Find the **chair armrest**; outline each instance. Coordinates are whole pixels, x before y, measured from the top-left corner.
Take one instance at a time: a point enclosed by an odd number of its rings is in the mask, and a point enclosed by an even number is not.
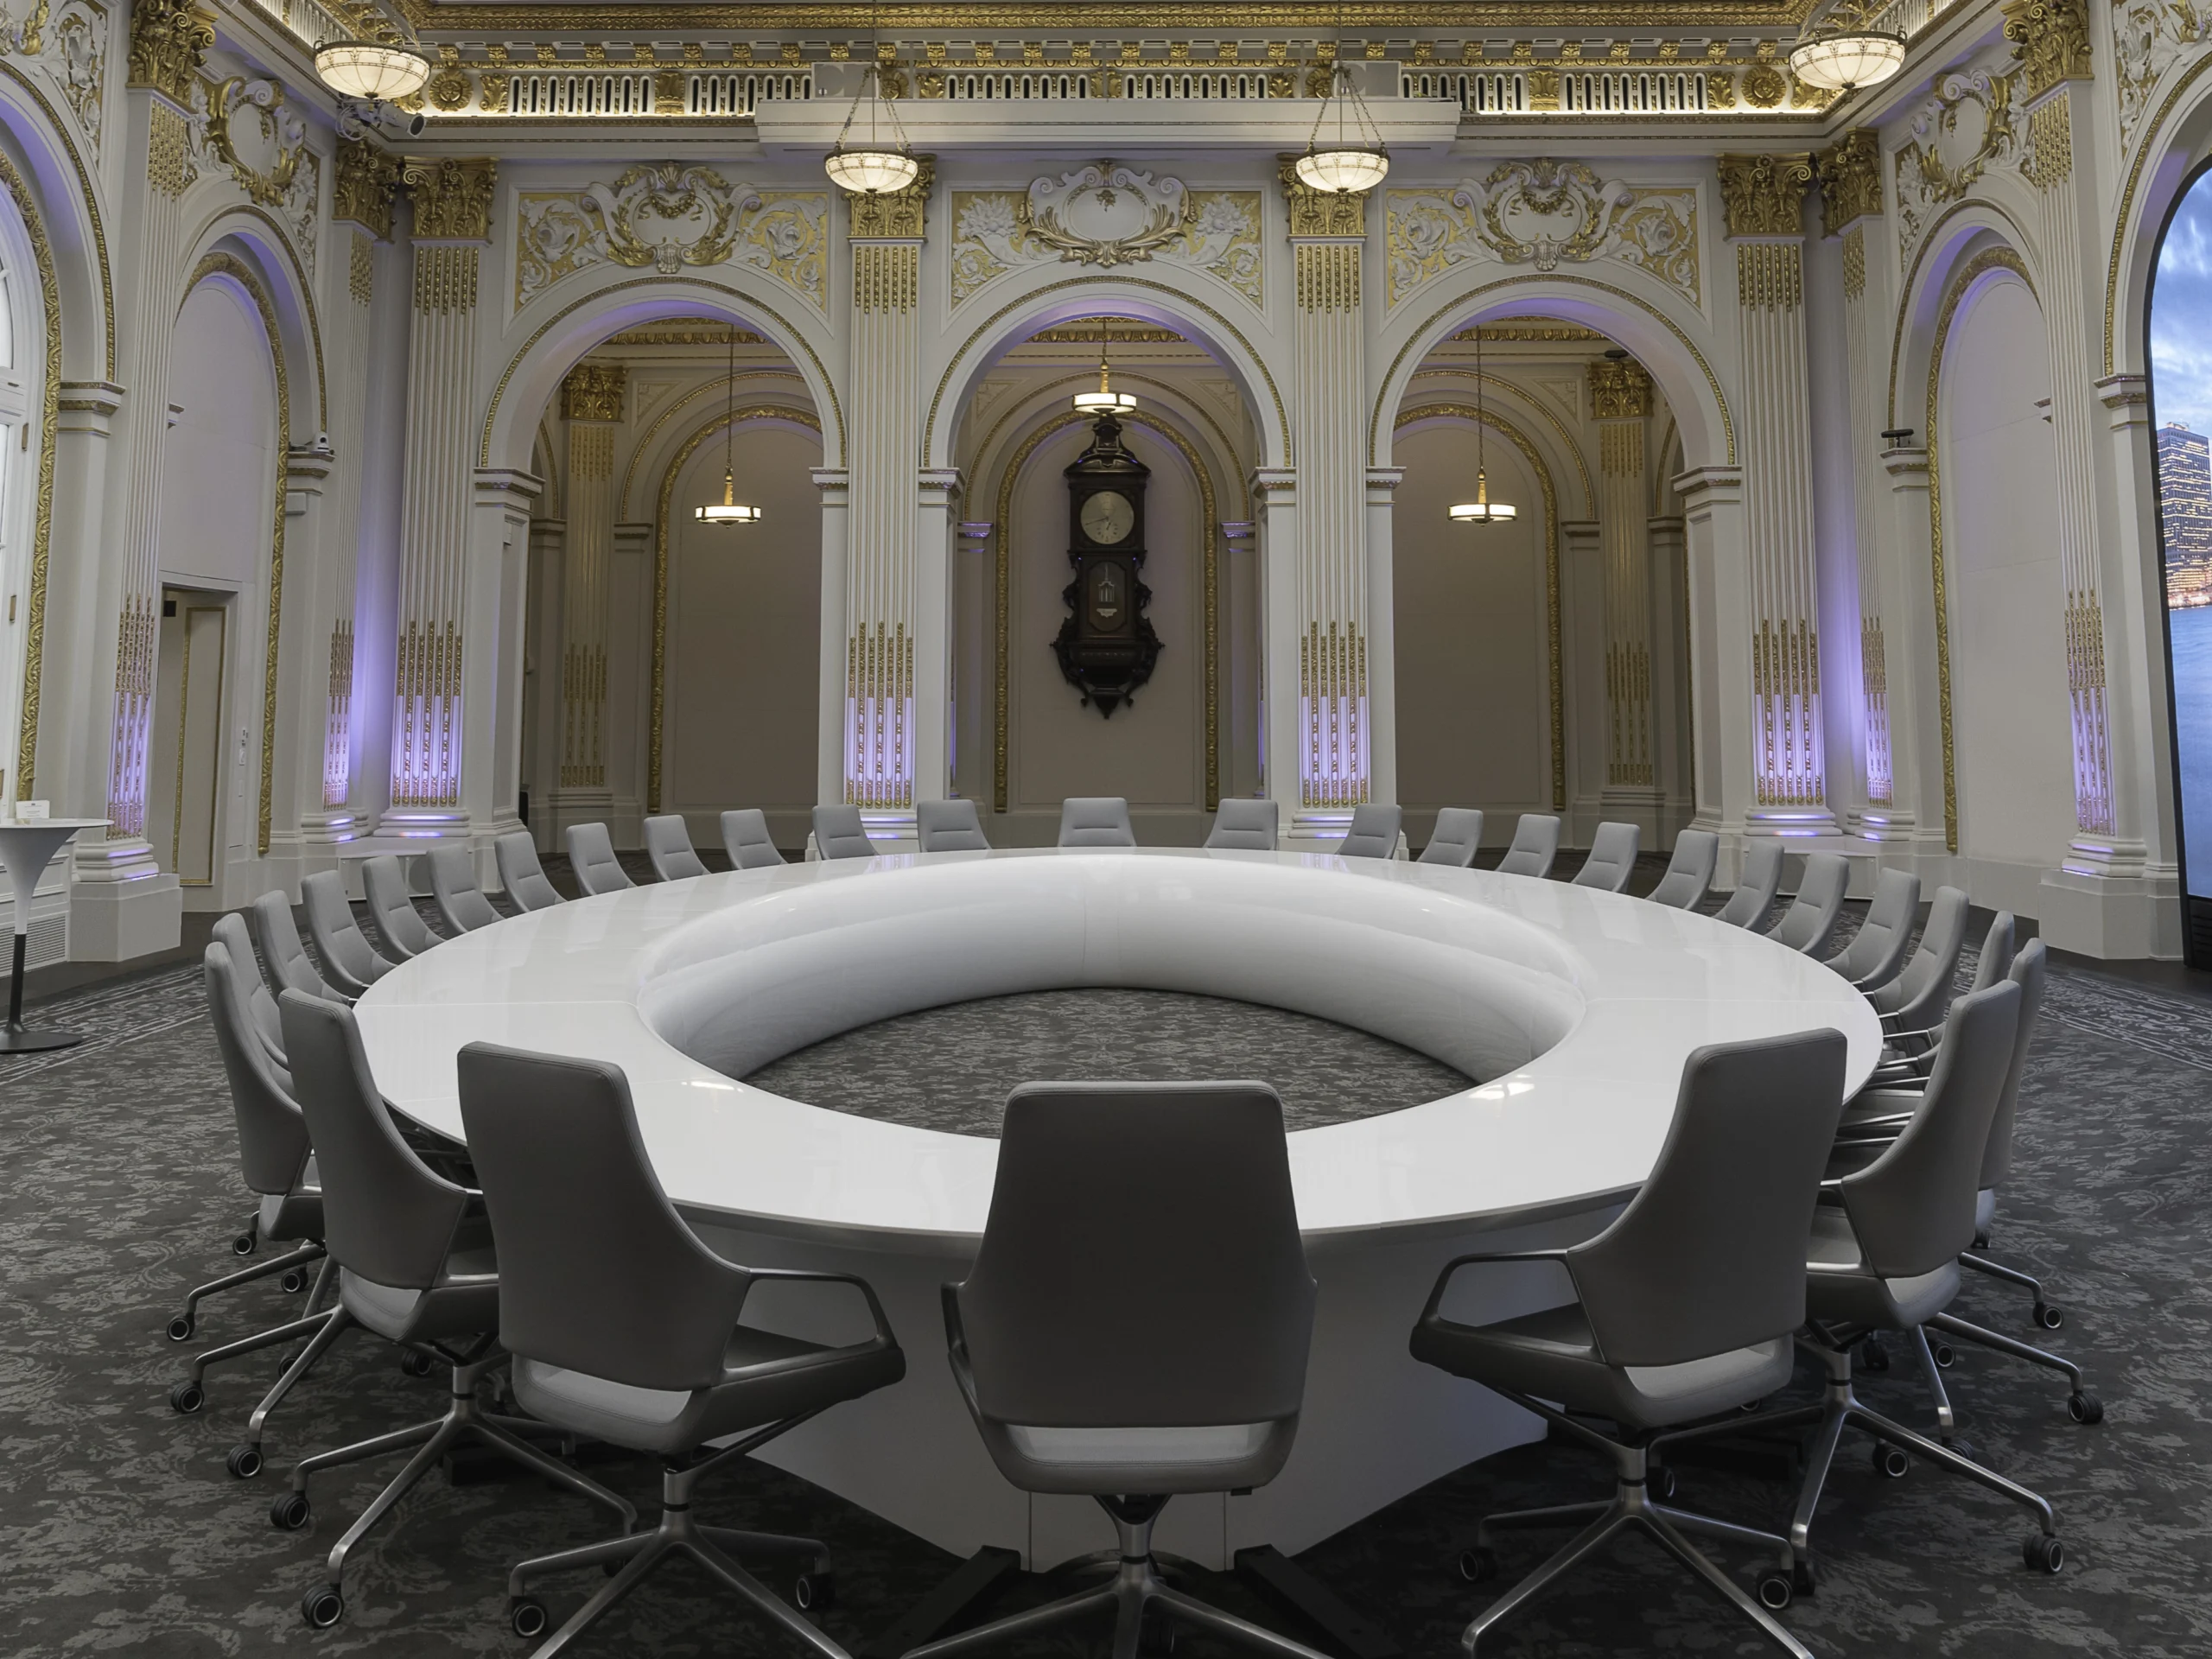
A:
[[[1523,1251],[1471,1253],[1451,1260],[1440,1270],[1421,1317],[1421,1323],[1435,1317],[1450,1281],[1463,1267],[1477,1264],[1552,1262],[1567,1268],[1570,1253],[1562,1248]]]
[[[747,1294],[750,1292],[752,1283],[765,1281],[803,1281],[843,1284],[856,1287],[862,1295],[874,1326],[876,1339],[890,1346],[897,1346],[895,1336],[873,1287],[860,1275],[836,1272],[748,1267],[742,1269],[747,1277]],[[744,1298],[741,1298],[740,1307],[741,1318]]]
[[[1838,1142],[1855,1142],[1880,1138],[1893,1138],[1909,1125],[1916,1113],[1904,1113],[1872,1117],[1840,1125],[1837,1135]]]

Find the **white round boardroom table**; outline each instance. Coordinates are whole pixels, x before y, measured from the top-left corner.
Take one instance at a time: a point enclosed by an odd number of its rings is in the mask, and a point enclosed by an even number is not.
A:
[[[1829,1026],[1848,1039],[1847,1088],[1859,1087],[1878,1058],[1880,1026],[1868,1001],[1829,969],[1770,941],[1698,915],[1559,882],[1325,854],[1046,849],[814,862],[645,886],[522,915],[449,941],[378,981],[357,1007],[367,1052],[384,1096],[416,1121],[463,1140],[454,1055],[475,1039],[617,1063],[628,1077],[646,1151],[668,1195],[713,1248],[741,1262],[855,1271],[876,1287],[909,1359],[903,1382],[804,1424],[760,1455],[959,1555],[999,1545],[1037,1571],[1111,1544],[1109,1524],[1087,1500],[1017,1493],[989,1463],[944,1361],[939,1287],[965,1275],[990,1203],[997,1141],[885,1122],[785,1098],[738,1081],[783,1054],[885,1018],[976,998],[1052,989],[1123,986],[1241,1000],[1328,1019],[1416,1050],[1479,1081],[1443,1099],[1289,1135],[1294,1194],[1319,1297],[1296,1449],[1276,1482],[1246,1496],[1179,1498],[1163,1516],[1159,1546],[1217,1568],[1255,1543],[1293,1554],[1461,1465],[1541,1433],[1537,1420],[1486,1391],[1412,1360],[1407,1340],[1443,1262],[1466,1251],[1567,1243],[1596,1231],[1648,1175],[1669,1128],[1684,1058],[1699,1046]],[[1465,1270],[1445,1311],[1470,1320],[1506,1317],[1565,1300],[1564,1275],[1548,1263]],[[757,1289],[747,1319],[822,1340],[857,1334],[841,1294],[774,1283]],[[1268,1054],[1222,1055],[1211,1075],[1268,1077]]]

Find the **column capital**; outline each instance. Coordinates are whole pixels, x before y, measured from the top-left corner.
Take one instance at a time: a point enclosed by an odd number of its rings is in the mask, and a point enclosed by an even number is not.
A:
[[[392,199],[400,181],[402,164],[368,140],[340,140],[337,148],[333,189],[333,221],[354,223],[378,240],[389,240],[392,232]]]
[[[1742,467],[1732,466],[1712,466],[1690,469],[1671,480],[1674,489],[1682,499],[1688,516],[1694,516],[1700,510],[1716,505],[1737,504],[1742,499],[1744,473]]]
[[[1255,468],[1249,476],[1249,483],[1252,495],[1267,505],[1289,505],[1294,504],[1297,476],[1294,468]]]
[[[477,468],[474,474],[475,499],[478,505],[497,505],[526,515],[531,504],[542,496],[545,482],[534,474],[518,468]]]
[[[2106,377],[2093,383],[2099,397],[2109,413],[2112,430],[2148,424],[2150,414],[2148,378],[2141,374],[2121,373]]]
[[[2089,80],[2093,75],[2090,25],[2085,0],[2017,0],[2005,7],[2004,38],[2015,43],[2024,73],[2024,92],[2027,101],[2037,100],[2069,80]]]
[[[934,182],[934,155],[917,155],[918,171],[914,180],[900,191],[882,193],[842,193],[848,204],[849,240],[923,240],[926,238],[925,209]]]
[[[407,188],[414,207],[413,238],[417,242],[432,241],[488,242],[491,236],[491,212],[498,164],[493,157],[408,157],[401,166],[400,181]]]
[[[1716,158],[1727,237],[1802,237],[1803,198],[1815,176],[1811,156],[1807,152],[1725,154]]]
[[[1317,189],[1300,180],[1296,170],[1299,154],[1280,154],[1278,174],[1288,212],[1289,236],[1294,242],[1313,239],[1362,240],[1366,237],[1366,206],[1371,192],[1334,192]]]
[[[1815,162],[1821,198],[1824,236],[1835,237],[1859,219],[1880,216],[1884,211],[1881,158],[1878,131],[1872,127],[1859,127],[1848,131],[1836,144],[1819,153]]]
[[[920,469],[918,474],[918,492],[926,505],[948,506],[962,499],[964,493],[964,474],[957,467]]]
[[[1613,359],[1599,358],[1588,363],[1587,379],[1592,418],[1599,421],[1641,420],[1650,415],[1652,383],[1646,371],[1630,358]]]
[[[213,19],[188,0],[134,0],[130,7],[127,75],[128,87],[153,91],[188,113],[199,72],[216,38]]]
[[[57,429],[61,431],[85,433],[103,438],[111,435],[111,422],[122,407],[127,395],[124,388],[106,381],[65,382],[59,387]]]
[[[623,418],[627,370],[624,364],[585,361],[571,370],[562,383],[561,414],[564,420],[619,423]]]
[[[850,486],[850,474],[845,467],[823,467],[810,468],[811,480],[824,499],[825,505],[845,505]]]

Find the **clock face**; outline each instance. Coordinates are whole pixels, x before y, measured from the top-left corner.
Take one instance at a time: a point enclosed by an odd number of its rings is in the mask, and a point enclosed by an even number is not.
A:
[[[1117,492],[1102,491],[1087,497],[1080,511],[1079,524],[1084,534],[1096,545],[1113,545],[1124,540],[1134,528],[1135,514],[1130,500]]]

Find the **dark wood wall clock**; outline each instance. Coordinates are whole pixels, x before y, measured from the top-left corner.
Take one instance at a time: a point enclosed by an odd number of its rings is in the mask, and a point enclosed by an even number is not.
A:
[[[1150,469],[1122,445],[1120,423],[1108,414],[1095,421],[1091,444],[1065,471],[1070,498],[1069,560],[1075,574],[1062,596],[1070,611],[1053,644],[1064,676],[1107,718],[1150,677],[1163,646],[1145,612],[1152,594],[1140,575],[1146,557],[1145,499]]]

